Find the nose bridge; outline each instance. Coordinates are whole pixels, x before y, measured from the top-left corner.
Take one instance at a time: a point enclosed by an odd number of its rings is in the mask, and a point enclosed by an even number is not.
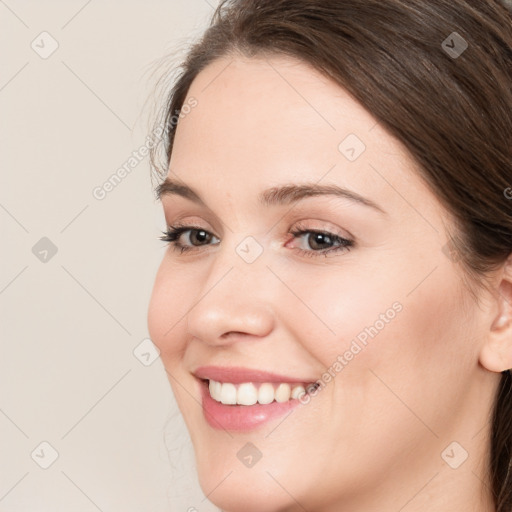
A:
[[[204,284],[195,300],[195,304],[187,315],[187,330],[191,335],[209,343],[223,343],[226,338],[224,334],[231,332],[252,334],[258,336],[265,336],[272,330],[274,322],[274,306],[269,283],[270,272],[266,265],[267,261],[262,243],[249,236],[237,244],[226,245],[213,256],[214,260],[209,268]]]

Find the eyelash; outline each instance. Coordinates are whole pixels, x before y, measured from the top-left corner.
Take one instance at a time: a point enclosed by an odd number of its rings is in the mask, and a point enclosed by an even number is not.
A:
[[[348,252],[354,245],[354,241],[326,231],[308,229],[304,229],[299,226],[294,230],[289,232],[295,237],[299,237],[303,235],[312,233],[326,235],[331,239],[332,243],[339,243],[340,245],[336,247],[320,250],[307,250],[294,248],[301,256],[316,257],[324,255],[326,257],[330,254]],[[185,252],[194,251],[201,248],[203,246],[186,246],[179,243],[178,241],[181,235],[188,231],[203,231],[209,235],[212,234],[200,227],[194,226],[181,225],[179,226],[169,226],[167,230],[162,232],[162,236],[158,239],[171,245],[174,250],[179,250],[181,254]]]

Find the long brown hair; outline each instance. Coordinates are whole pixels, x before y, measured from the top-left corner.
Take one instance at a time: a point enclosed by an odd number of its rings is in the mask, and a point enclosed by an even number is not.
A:
[[[512,199],[512,188],[512,113],[512,12],[506,0],[315,0],[222,0],[215,12],[210,26],[199,41],[190,49],[168,98],[161,121],[166,128],[162,144],[151,152],[153,167],[162,174],[158,161],[163,152],[165,174],[170,159],[179,115],[192,82],[203,69],[217,58],[239,54],[247,56],[281,54],[300,59],[335,81],[374,116],[387,131],[401,141],[418,164],[421,177],[456,220],[459,228],[453,235],[451,242],[471,282],[481,284],[486,273],[503,263],[512,250]],[[512,476],[508,479],[512,453],[512,378],[509,372],[503,372],[494,407],[489,470],[497,512],[510,512],[512,508]]]

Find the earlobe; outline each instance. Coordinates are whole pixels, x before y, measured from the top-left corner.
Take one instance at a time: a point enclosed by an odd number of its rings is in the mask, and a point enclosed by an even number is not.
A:
[[[508,354],[503,352],[499,345],[492,345],[487,343],[481,350],[479,360],[481,365],[489,371],[500,373],[509,369],[512,368],[512,349],[508,349]]]
[[[496,299],[498,307],[498,311],[491,323],[485,345],[482,347],[479,358],[480,362],[487,370],[495,372],[502,372],[512,368],[512,261],[510,256],[503,268],[501,281],[497,290]]]

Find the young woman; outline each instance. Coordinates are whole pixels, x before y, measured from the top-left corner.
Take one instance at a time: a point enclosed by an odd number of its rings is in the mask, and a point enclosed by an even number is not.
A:
[[[237,0],[221,2],[209,29],[190,52],[164,108],[164,165],[158,166],[158,151],[152,157],[162,179],[157,188],[169,228],[162,238],[170,244],[157,274],[148,314],[149,333],[158,348],[193,443],[201,487],[209,500],[227,512],[297,512],[512,511],[512,480],[509,476],[512,442],[512,212],[512,12],[504,1],[494,0]]]

